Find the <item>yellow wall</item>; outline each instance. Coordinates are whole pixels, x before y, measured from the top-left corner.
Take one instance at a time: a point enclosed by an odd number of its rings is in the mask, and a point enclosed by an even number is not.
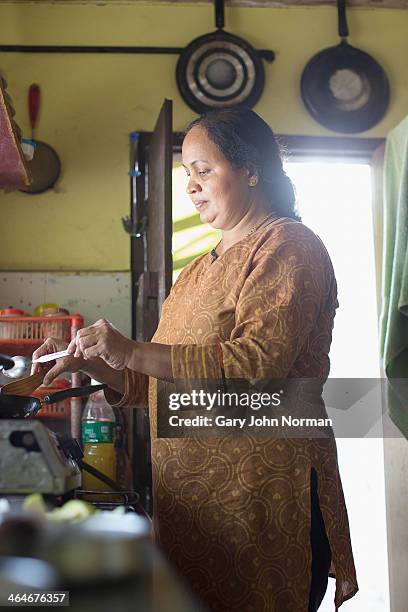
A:
[[[0,194],[0,269],[8,270],[129,270],[129,242],[119,219],[129,212],[128,157],[128,133],[133,130],[151,130],[164,96],[174,100],[174,128],[180,130],[194,116],[179,96],[175,80],[176,55],[52,55],[0,54],[0,69],[7,77],[17,113],[17,122],[29,136],[26,103],[27,88],[33,82],[39,82],[43,91],[43,108],[36,137],[52,145],[62,158],[63,174],[55,190],[42,195],[30,196],[18,193]],[[146,5],[106,5],[2,4],[0,8],[1,44],[185,45],[195,37],[214,29],[212,6]],[[265,64],[266,84],[263,96],[256,109],[278,132],[321,135],[334,134],[316,124],[303,107],[299,93],[299,80],[304,65],[314,53],[337,42],[336,13],[334,7],[278,9],[231,8],[226,10],[227,29],[247,39],[257,48],[272,48],[277,54],[274,64]],[[350,42],[375,56],[385,69],[391,82],[392,98],[388,114],[380,124],[363,135],[371,138],[384,135],[408,113],[408,74],[405,66],[408,53],[408,10],[349,10]]]

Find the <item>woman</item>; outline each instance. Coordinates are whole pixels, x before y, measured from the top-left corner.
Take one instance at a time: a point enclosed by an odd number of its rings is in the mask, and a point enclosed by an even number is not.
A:
[[[202,220],[222,231],[222,239],[212,252],[199,257],[183,270],[164,304],[158,328],[151,343],[138,343],[125,338],[104,319],[80,331],[70,346],[71,356],[57,362],[44,379],[46,384],[63,371],[82,370],[97,379],[109,383],[108,400],[117,406],[146,404],[149,395],[154,493],[154,529],[158,542],[211,610],[226,612],[232,610],[263,612],[315,612],[326,592],[329,567],[336,577],[335,607],[358,591],[334,440],[257,438],[250,434],[232,437],[170,439],[157,437],[157,419],[160,411],[169,411],[164,398],[182,381],[201,379],[258,379],[314,377],[326,379],[329,371],[329,352],[334,315],[337,305],[336,284],[329,256],[320,240],[300,222],[294,211],[294,190],[283,169],[274,133],[260,117],[250,110],[221,110],[195,120],[187,129],[181,154],[188,179],[187,191]],[[62,348],[54,340],[48,340],[34,356]]]

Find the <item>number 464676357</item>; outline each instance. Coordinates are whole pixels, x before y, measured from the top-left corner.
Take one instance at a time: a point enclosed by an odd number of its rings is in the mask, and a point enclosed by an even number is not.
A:
[[[67,592],[52,592],[42,591],[44,592],[32,593],[10,593],[7,600],[11,605],[15,604],[24,605],[37,605],[45,604],[62,605],[69,605],[69,599],[67,596]]]

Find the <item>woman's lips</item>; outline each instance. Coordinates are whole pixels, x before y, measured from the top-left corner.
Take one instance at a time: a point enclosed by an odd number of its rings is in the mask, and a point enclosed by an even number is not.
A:
[[[197,201],[194,203],[196,208],[200,210],[201,209],[209,202],[205,200],[199,200],[201,201]]]

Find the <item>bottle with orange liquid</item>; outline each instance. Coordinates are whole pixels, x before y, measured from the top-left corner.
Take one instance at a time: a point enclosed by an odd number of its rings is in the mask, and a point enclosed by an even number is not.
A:
[[[114,444],[115,440],[115,417],[113,409],[106,401],[103,390],[90,394],[84,410],[82,418],[82,437],[84,457],[84,461],[97,469],[112,480],[116,480],[116,456]],[[82,470],[82,487],[85,490],[100,491],[110,491],[110,488],[103,482],[87,472]],[[103,495],[91,498],[97,501],[111,501],[111,496]],[[90,384],[100,384],[96,381],[92,380]]]

